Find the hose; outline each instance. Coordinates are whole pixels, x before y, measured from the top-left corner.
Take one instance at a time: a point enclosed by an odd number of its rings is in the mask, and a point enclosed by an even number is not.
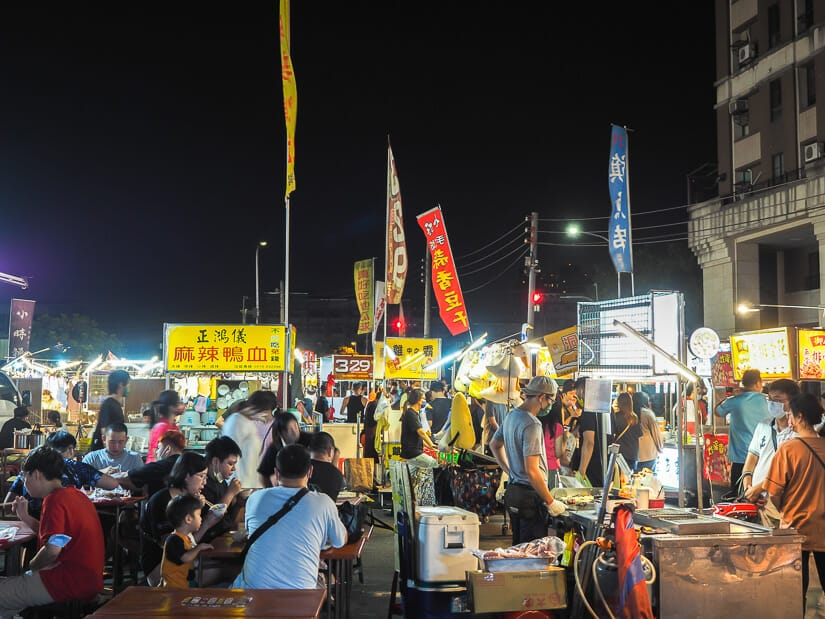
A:
[[[609,619],[616,619],[612,612],[604,597],[599,584],[597,574],[597,568],[599,562],[609,565],[604,558],[604,552],[602,552],[592,564],[592,573],[594,581],[594,586],[600,600],[607,611]]]
[[[584,593],[579,573],[578,563],[584,549],[591,545],[597,545],[595,541],[585,541],[579,548],[573,563],[574,578],[577,590],[586,608],[594,619],[600,619],[587,600]]]

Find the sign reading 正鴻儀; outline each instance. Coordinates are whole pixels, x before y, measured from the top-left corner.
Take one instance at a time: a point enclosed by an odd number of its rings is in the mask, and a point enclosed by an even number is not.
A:
[[[287,363],[290,357],[286,325],[212,325],[166,324],[164,328],[164,361],[166,370],[172,372],[217,371],[256,371],[277,372],[287,370]]]

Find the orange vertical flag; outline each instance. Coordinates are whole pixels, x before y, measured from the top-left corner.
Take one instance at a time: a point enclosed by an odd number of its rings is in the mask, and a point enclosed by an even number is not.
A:
[[[286,186],[285,195],[286,199],[296,188],[294,169],[295,155],[295,146],[294,142],[297,112],[297,87],[290,52],[290,33],[289,0],[280,0],[279,22],[281,65],[287,145]]]

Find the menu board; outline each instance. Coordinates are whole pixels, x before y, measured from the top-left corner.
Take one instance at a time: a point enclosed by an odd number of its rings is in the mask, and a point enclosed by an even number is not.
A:
[[[740,381],[745,370],[750,369],[759,369],[762,379],[793,378],[789,337],[787,327],[733,334],[730,339],[735,380]]]
[[[720,350],[714,359],[713,358],[711,373],[713,385],[723,387],[735,387],[738,382],[734,377],[732,354],[730,350]]]
[[[804,379],[815,380],[825,380],[825,330],[803,329],[798,329],[797,335],[798,349],[798,367],[800,380]]]
[[[435,368],[424,371],[424,367],[440,359],[440,339],[420,338],[408,338],[386,337],[386,346],[394,352],[385,354],[385,366],[384,375],[386,379],[408,379],[431,380],[437,379],[440,374],[440,368]]]

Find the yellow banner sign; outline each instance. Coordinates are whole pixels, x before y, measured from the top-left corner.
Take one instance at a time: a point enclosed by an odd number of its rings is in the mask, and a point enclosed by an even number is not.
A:
[[[440,359],[440,339],[424,338],[399,338],[387,337],[384,353],[385,360],[384,378],[388,380],[393,379],[427,379],[432,380],[439,378],[439,367],[428,371],[423,370],[424,366]]]
[[[354,269],[354,277],[356,300],[360,315],[357,334],[364,334],[371,333],[373,328],[373,308],[374,298],[373,283],[374,279],[373,270],[374,259],[367,259],[355,262]]]
[[[798,352],[799,380],[808,379],[821,380],[825,379],[825,330],[798,329]]]
[[[730,337],[734,374],[736,381],[741,380],[743,373],[748,369],[759,369],[762,379],[792,378],[792,371],[791,356],[788,329],[784,327],[736,334]]]
[[[290,356],[288,347],[286,326],[280,325],[185,325],[165,324],[164,357],[166,371],[174,372],[257,371],[276,372],[285,370]]]
[[[566,376],[575,372],[578,370],[578,335],[576,325],[568,328],[545,335],[543,339],[549,351],[556,374],[559,377]]]

